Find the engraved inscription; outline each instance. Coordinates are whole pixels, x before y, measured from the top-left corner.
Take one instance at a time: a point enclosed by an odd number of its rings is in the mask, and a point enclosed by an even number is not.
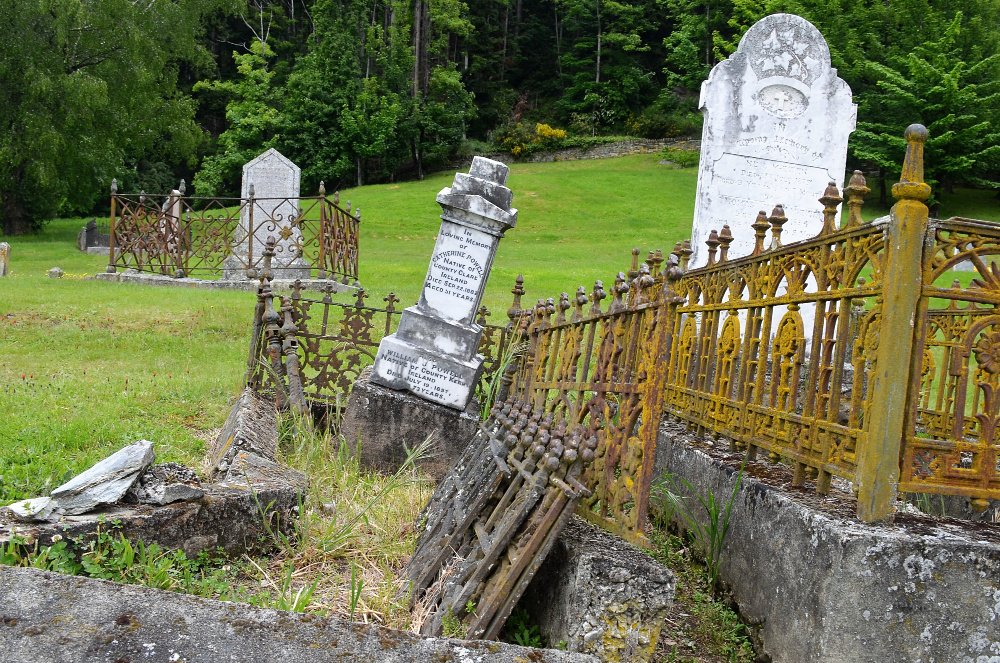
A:
[[[808,105],[808,100],[802,92],[786,85],[770,85],[762,89],[757,95],[757,99],[762,108],[773,115],[785,119],[797,117],[805,112]]]
[[[384,363],[382,370],[383,374],[390,379],[405,381],[411,391],[419,395],[449,401],[455,392],[464,393],[468,388],[461,376],[457,373],[427,357],[407,355],[394,350],[386,350],[378,356]]]
[[[478,304],[492,249],[494,238],[486,233],[450,222],[444,222],[441,227],[424,286],[424,299],[442,317],[453,320],[470,319]]]

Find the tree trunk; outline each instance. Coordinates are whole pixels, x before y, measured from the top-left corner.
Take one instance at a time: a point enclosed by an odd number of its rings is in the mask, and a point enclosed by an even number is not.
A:
[[[362,164],[362,159],[359,155],[356,159],[357,167],[357,186],[359,187],[363,186],[363,180],[362,171],[363,173]]]
[[[556,52],[556,60],[557,72],[560,78],[562,77],[561,60],[561,28],[558,16],[558,5],[553,3],[554,12],[555,28]]]
[[[882,206],[888,206],[888,199],[886,181],[886,175],[884,167],[879,167],[879,204]]]
[[[13,190],[3,189],[0,192],[0,210],[2,210],[2,230],[4,236],[18,236],[30,234],[34,230],[34,226],[20,197]]]

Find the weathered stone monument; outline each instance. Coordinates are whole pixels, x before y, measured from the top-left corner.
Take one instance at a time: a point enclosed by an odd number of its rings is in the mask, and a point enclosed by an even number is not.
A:
[[[754,247],[753,221],[759,211],[770,212],[777,204],[783,205],[788,222],[781,237],[784,244],[815,236],[823,228],[822,204],[818,202],[830,180],[843,189],[848,137],[855,128],[857,109],[849,87],[831,66],[829,48],[820,31],[808,21],[793,14],[774,14],[760,20],[745,33],[735,54],[715,66],[702,88],[699,106],[705,116],[692,236],[691,267],[702,267],[708,262],[705,242],[711,232],[729,224],[734,238],[729,251],[730,258],[748,255]]]
[[[274,236],[277,241],[272,267],[277,279],[310,279],[310,266],[300,255],[302,236],[300,229],[293,224],[299,214],[298,198],[300,194],[301,168],[276,150],[271,148],[244,165],[241,192],[243,203],[240,215],[239,229],[234,239],[233,255],[225,259],[223,279],[255,278],[268,236]]]
[[[397,390],[408,390],[430,401],[461,410],[468,405],[482,370],[483,358],[477,354],[482,328],[473,321],[482,298],[498,243],[506,231],[516,224],[517,209],[511,208],[512,193],[505,185],[509,170],[505,164],[475,156],[469,174],[456,173],[452,187],[443,189],[436,198],[443,210],[442,223],[418,304],[404,310],[396,333],[384,338],[380,344],[371,378],[372,382]]]
[[[7,242],[0,242],[0,277],[4,277],[8,276],[9,272],[10,246]]]

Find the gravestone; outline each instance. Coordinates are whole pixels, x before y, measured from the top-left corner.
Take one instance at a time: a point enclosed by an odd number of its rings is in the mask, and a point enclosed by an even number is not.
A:
[[[692,238],[691,268],[707,264],[706,240],[711,232],[728,224],[735,238],[728,253],[732,259],[750,254],[755,243],[752,223],[760,210],[769,212],[780,203],[788,220],[781,238],[785,244],[815,236],[823,228],[822,204],[818,202],[830,180],[843,189],[848,137],[855,128],[857,111],[850,88],[830,65],[830,49],[815,25],[793,14],[775,14],[759,20],[743,37],[736,53],[714,67],[707,81],[703,82],[699,107],[705,114]]]
[[[4,277],[8,276],[9,272],[10,244],[4,242],[0,242],[0,277]]]
[[[299,254],[302,243],[301,230],[293,224],[298,219],[301,169],[294,163],[276,150],[271,148],[244,165],[241,192],[243,203],[240,214],[239,228],[234,239],[233,255],[224,261],[224,279],[256,278],[256,270],[262,266],[262,255],[268,237],[273,236],[277,241],[272,267],[276,279],[310,279],[310,266]]]
[[[461,410],[468,405],[482,370],[483,358],[477,353],[482,329],[475,321],[498,243],[506,231],[516,224],[517,209],[511,208],[512,193],[505,185],[509,170],[505,164],[476,156],[468,174],[456,173],[452,187],[443,189],[436,198],[443,210],[442,221],[421,295],[417,304],[404,310],[396,333],[382,339],[375,361],[371,381],[391,389],[408,390],[430,401]]]

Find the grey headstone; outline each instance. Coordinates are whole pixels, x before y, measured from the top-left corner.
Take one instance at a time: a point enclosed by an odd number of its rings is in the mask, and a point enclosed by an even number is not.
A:
[[[244,201],[233,255],[225,264],[225,278],[245,278],[244,272],[248,263],[253,267],[259,267],[267,239],[272,236],[276,239],[275,256],[272,263],[276,278],[310,278],[309,264],[300,257],[298,247],[302,241],[301,231],[292,223],[298,218],[301,170],[296,164],[276,150],[271,148],[243,166],[241,197]],[[250,206],[251,186],[253,190],[252,222],[253,233],[251,238],[251,211]]]
[[[118,451],[54,490],[51,494],[58,510],[63,514],[70,515],[85,513],[103,504],[112,504],[118,501],[128,490],[140,475],[154,460],[153,443],[147,440],[141,440]]]
[[[9,263],[11,248],[9,244],[5,242],[0,242],[0,277],[6,277],[9,273]]]
[[[436,198],[443,210],[442,221],[418,305],[404,309],[397,332],[381,340],[370,382],[392,389],[407,390],[430,401],[461,410],[466,409],[481,374],[483,360],[477,353],[482,329],[475,321],[499,241],[516,223],[517,210],[510,207],[513,194],[504,186],[510,169],[505,164],[476,156],[469,174],[457,173],[452,187],[443,189]]]
[[[142,504],[164,505],[180,501],[188,501],[200,499],[204,496],[204,492],[194,471],[177,463],[170,462],[151,466],[139,475],[138,479],[126,493],[125,498],[132,499]]]
[[[705,114],[692,237],[691,268],[704,266],[708,260],[705,242],[711,232],[729,224],[734,238],[729,251],[730,259],[749,255],[754,245],[753,221],[761,209],[768,213],[781,203],[789,220],[783,227],[782,242],[786,244],[815,236],[823,227],[822,204],[818,202],[830,180],[843,187],[848,139],[855,127],[857,109],[849,86],[830,65],[830,51],[821,33],[810,22],[793,14],[776,14],[763,18],[745,33],[735,54],[715,66],[702,87],[699,107]]]

